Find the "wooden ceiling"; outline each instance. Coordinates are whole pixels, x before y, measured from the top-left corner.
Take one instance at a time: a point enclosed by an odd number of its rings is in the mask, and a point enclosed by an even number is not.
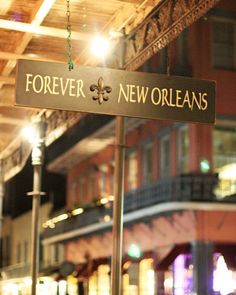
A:
[[[67,49],[68,1],[70,8],[70,20],[72,31],[71,38],[72,50],[72,58],[76,64],[93,66],[99,64],[99,60],[92,56],[90,49],[90,42],[96,34],[100,34],[110,38],[115,46],[119,41],[119,37],[111,39],[111,32],[120,33],[125,29],[126,36],[125,43],[126,50],[125,65],[126,70],[136,70],[146,61],[178,36],[186,28],[202,16],[221,0],[97,0],[0,0],[0,33],[1,37],[0,48],[0,180],[7,181],[22,169],[30,153],[31,147],[22,139],[21,132],[23,126],[32,121],[32,119],[43,114],[47,119],[47,132],[46,145],[49,145],[73,125],[77,123],[84,114],[73,112],[33,109],[14,106],[15,94],[15,76],[17,60],[22,59],[68,63]],[[117,53],[114,49],[107,61],[109,66],[117,66]]]
[[[24,108],[14,106],[15,76],[15,70],[17,59],[22,58],[26,59],[55,61],[67,63],[67,8],[68,1],[64,0],[0,0],[0,33],[1,37],[0,48],[0,160],[20,135],[21,127],[31,120],[40,110]],[[145,16],[162,0],[70,0],[70,18],[72,29],[72,56],[76,63],[83,64],[95,64],[97,60],[93,60],[88,49],[89,43],[93,36],[98,33],[102,33],[108,36],[110,31],[119,32],[124,26],[128,32],[145,18]]]

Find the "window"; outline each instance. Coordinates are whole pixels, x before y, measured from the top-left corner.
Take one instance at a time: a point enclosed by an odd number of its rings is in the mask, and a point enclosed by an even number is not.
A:
[[[90,277],[89,275],[88,284],[88,294],[91,295],[96,295],[98,294],[97,285],[97,272],[94,272]]]
[[[98,291],[98,295],[109,295],[110,293],[110,276],[109,278],[110,267],[107,265],[99,265],[97,271],[97,277]]]
[[[219,177],[219,183],[215,191],[218,198],[222,198],[236,193],[236,148],[235,150],[236,144],[236,133],[235,129],[215,129],[213,132],[213,153],[214,171],[218,173]]]
[[[114,194],[114,188],[115,178],[114,179],[115,174],[114,176],[115,170],[115,164],[113,160],[110,165],[110,192],[113,196]]]
[[[160,177],[162,178],[169,177],[170,175],[171,170],[170,159],[170,136],[168,135],[163,137],[160,140]]]
[[[91,201],[95,198],[95,177],[94,172],[90,171],[89,175],[88,176],[88,200]]]
[[[177,155],[178,167],[178,171],[180,174],[183,173],[188,173],[188,161],[189,157],[188,153],[189,149],[189,139],[188,130],[187,126],[184,126],[178,129],[178,148]]]
[[[151,143],[147,143],[149,144],[145,144],[143,150],[143,185],[151,183],[152,179],[152,147]]]
[[[59,261],[59,249],[58,244],[55,244],[54,247],[54,261],[57,262]]]
[[[137,179],[138,165],[137,156],[137,152],[133,151],[128,154],[128,188],[130,190],[136,189],[137,187]]]
[[[106,186],[106,177],[108,170],[108,166],[104,164],[99,166],[99,187],[100,195],[101,197],[107,193]]]
[[[76,198],[76,185],[75,180],[73,180],[71,186],[71,196],[70,194],[71,198],[71,202],[70,206],[73,207],[75,206]]]
[[[28,242],[26,239],[24,242],[24,261],[27,262],[28,262]]]
[[[129,277],[129,294],[138,295],[139,283],[139,263],[137,262],[132,262],[129,267],[127,272]]]
[[[153,264],[153,260],[152,258],[148,258],[142,260],[139,265],[139,294],[142,295],[154,295],[155,293],[155,276]]]
[[[84,202],[85,192],[85,178],[82,176],[80,176],[78,180],[78,188],[79,200],[79,204],[82,204]]]
[[[10,239],[9,235],[7,235],[3,237],[2,244],[3,242],[2,247],[2,257],[3,263],[2,261],[2,266],[8,266],[10,263]]]
[[[213,20],[212,29],[213,48],[212,52],[213,60],[213,66],[217,68],[230,69],[234,69],[236,68],[235,51],[235,23],[228,21],[229,22],[218,20]]]
[[[223,166],[229,164],[236,163],[236,131],[233,129],[215,129],[213,132],[213,153],[214,167],[215,171],[219,171]]]
[[[53,266],[53,264],[61,263],[63,260],[64,256],[63,245],[61,244],[55,243],[50,246],[50,262]]]
[[[21,244],[19,241],[17,244],[17,263],[20,263],[21,261]]]

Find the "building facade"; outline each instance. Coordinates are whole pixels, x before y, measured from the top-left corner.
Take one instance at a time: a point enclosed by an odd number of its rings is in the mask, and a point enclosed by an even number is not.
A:
[[[0,293],[8,295],[15,294],[30,294],[31,286],[30,272],[31,250],[31,221],[32,217],[31,210],[14,218],[5,217],[3,223],[2,248],[2,263],[1,272]],[[53,265],[54,262],[52,257],[51,249],[44,247],[44,254],[41,247],[40,249],[41,255],[44,255],[44,263],[42,257],[40,259],[40,269],[45,268],[49,265]],[[49,202],[41,206],[40,220],[40,224],[47,220],[52,206]],[[42,227],[40,227],[40,235],[42,232]]]
[[[171,44],[169,50],[165,49],[148,61],[139,70],[150,72],[166,73],[169,66],[171,74],[194,76],[194,78],[215,80],[217,84],[216,105],[216,125],[212,125],[126,118],[126,136],[124,216],[123,258],[122,274],[123,286],[123,294],[228,294],[235,292],[235,271],[236,237],[234,233],[236,218],[235,193],[236,138],[235,127],[236,114],[235,101],[236,90],[235,79],[235,27],[234,18],[236,7],[232,1],[221,1],[215,8],[181,34],[178,39]],[[81,135],[77,143],[54,158],[52,146],[48,152],[51,156],[48,167],[51,171],[67,173],[67,207],[64,213],[57,216],[58,220],[49,219],[45,224],[43,245],[63,244],[65,248],[65,261],[73,263],[74,271],[67,277],[69,294],[110,294],[110,271],[112,248],[112,213],[115,165],[114,160],[114,119],[103,116],[88,115],[79,122],[74,131]],[[219,283],[219,277],[224,277],[228,284]],[[62,140],[54,145],[64,145]]]
[[[188,28],[174,41],[140,67],[138,71],[187,76],[199,79],[215,80],[217,84],[216,103],[216,124],[212,125],[131,118],[125,118],[126,142],[125,146],[124,221],[122,270],[122,295],[133,295],[232,294],[236,293],[236,274],[235,270],[236,242],[235,228],[236,218],[236,205],[235,201],[236,185],[235,173],[236,165],[236,135],[235,128],[236,118],[235,27],[236,5],[234,1],[222,0],[211,11]],[[112,245],[112,215],[114,195],[115,149],[115,120],[113,116],[99,115],[85,115],[66,133],[46,148],[47,170],[67,175],[66,206],[62,211],[46,212],[42,221],[42,249],[44,266],[40,270],[38,292],[43,294],[78,295],[110,295],[110,288]],[[29,217],[22,216],[7,227],[3,247],[9,250],[6,237],[15,231],[11,257],[6,261],[6,265],[18,263],[28,263],[29,233],[24,224],[28,224]],[[14,291],[4,291],[6,295],[20,294],[19,288]],[[28,290],[22,289],[21,294],[26,295]],[[6,276],[4,283],[9,283]]]

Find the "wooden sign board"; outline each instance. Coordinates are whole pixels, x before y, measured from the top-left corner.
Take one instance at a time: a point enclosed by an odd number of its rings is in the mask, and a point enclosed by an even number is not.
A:
[[[131,72],[120,70],[106,68],[75,66],[75,70],[69,71],[67,64],[62,64],[24,60],[19,60],[17,68],[16,85],[16,105],[23,106],[66,110],[100,114],[117,115],[131,117],[184,121],[206,123],[214,123],[215,119],[215,81],[199,80],[190,78],[155,74],[139,72]]]

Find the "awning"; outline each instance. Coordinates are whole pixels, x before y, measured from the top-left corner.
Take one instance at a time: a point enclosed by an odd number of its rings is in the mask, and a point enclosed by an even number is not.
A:
[[[222,254],[228,267],[228,268],[232,269],[236,269],[236,244],[216,244],[215,247],[215,252],[218,252]]]
[[[162,260],[158,261],[157,262],[156,266],[156,270],[160,270],[163,271],[167,270],[169,266],[173,263],[176,257],[181,254],[186,254],[190,253],[191,249],[190,244],[186,243],[184,244],[175,245],[172,249]]]
[[[93,260],[89,260],[88,262],[81,264],[78,265],[76,269],[76,271],[74,277],[78,278],[78,280],[81,280],[86,279],[90,276],[91,276],[94,271],[96,271],[99,266],[99,265],[106,264],[110,264],[111,262],[110,257],[104,257],[106,258],[101,258]]]

